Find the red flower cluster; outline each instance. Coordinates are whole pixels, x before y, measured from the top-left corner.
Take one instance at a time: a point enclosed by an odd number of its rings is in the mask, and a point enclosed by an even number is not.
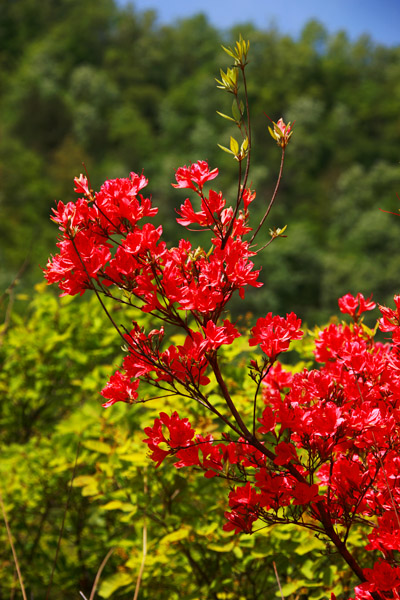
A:
[[[393,551],[400,551],[400,522],[397,508],[400,504],[400,362],[396,343],[383,345],[374,341],[373,333],[361,323],[328,325],[315,340],[315,355],[321,366],[292,375],[276,363],[263,376],[264,405],[257,432],[260,441],[266,434],[265,441],[256,445],[242,437],[235,442],[207,439],[206,446],[212,461],[204,462],[202,450],[205,439],[191,431],[190,459],[177,462],[176,467],[195,465],[204,470],[207,477],[235,472],[235,479],[243,477],[243,483],[231,489],[224,530],[250,533],[256,521],[273,522],[278,510],[289,518],[296,506],[307,513],[314,523],[325,524],[327,519],[335,527],[345,528],[354,523],[371,524],[366,550],[380,552],[383,557],[374,566],[360,571],[363,582],[356,590],[356,598],[371,598],[370,593],[378,594],[378,598],[397,598],[400,593],[400,568],[393,563]],[[252,344],[258,343],[270,360],[289,346],[290,339],[299,339],[300,321],[293,315],[287,315],[286,319],[269,316],[259,320],[253,330]],[[383,316],[380,322],[382,330],[397,333],[396,312],[381,306]],[[344,302],[353,307],[361,300],[347,295]],[[179,452],[169,451],[183,458],[188,451],[183,443]],[[352,311],[353,319],[358,320],[358,311]],[[182,427],[186,427],[186,420],[182,420]]]
[[[300,330],[301,322],[294,313],[287,314],[285,319],[279,316],[272,316],[271,312],[264,318],[258,318],[256,326],[251,329],[252,335],[249,341],[250,346],[259,345],[261,349],[267,356],[272,364],[279,354],[288,350],[291,340],[297,340],[302,338],[303,332]]]
[[[217,317],[236,289],[243,298],[246,286],[260,287],[261,283],[257,281],[259,273],[249,259],[255,254],[241,238],[248,230],[242,212],[234,219],[232,208],[221,211],[224,204],[220,194],[211,191],[209,203],[203,195],[202,189],[205,182],[218,176],[217,168],[210,172],[205,161],[177,170],[177,187],[190,187],[200,194],[204,208],[201,218],[186,216],[185,224],[196,222],[216,233],[211,254],[192,247],[189,241],[182,240],[177,248],[167,249],[165,242],[161,241],[162,228],[146,223],[139,227],[140,220],[156,215],[158,209],[152,207],[150,200],[138,193],[148,183],[144,177],[131,173],[130,179],[118,179],[106,182],[98,193],[93,196],[85,177],[75,178],[76,191],[85,195],[76,202],[65,205],[60,201],[52,219],[59,224],[62,236],[58,244],[60,253],[50,259],[44,272],[49,283],[58,283],[63,292],[73,295],[93,288],[104,293],[104,288],[115,285],[139,301],[142,310],[147,312],[158,311],[169,318],[176,309],[200,313],[202,321]],[[233,218],[233,233],[222,249],[221,240]],[[251,194],[247,191],[243,196],[248,201]]]
[[[59,254],[50,259],[44,273],[49,283],[57,283],[64,294],[82,294],[88,289],[126,305],[134,306],[164,322],[163,327],[147,332],[135,322],[128,328],[120,328],[114,323],[124,341],[126,353],[123,365],[110,379],[102,392],[106,408],[117,402],[137,403],[141,379],[153,385],[162,394],[180,394],[197,402],[223,420],[230,433],[224,431],[222,439],[197,434],[188,419],[162,412],[152,426],[145,429],[151,459],[159,466],[167,456],[175,456],[175,467],[198,466],[209,477],[225,477],[236,482],[229,492],[226,531],[251,533],[256,520],[268,523],[285,522],[310,527],[329,538],[361,579],[357,598],[400,598],[400,572],[394,553],[400,551],[400,524],[398,508],[400,499],[400,296],[395,297],[396,310],[381,306],[380,330],[392,333],[392,343],[376,343],[373,332],[362,324],[362,314],[375,308],[375,303],[361,294],[354,297],[348,294],[339,300],[340,310],[353,318],[352,324],[330,324],[315,337],[315,365],[296,374],[289,373],[275,360],[290,348],[290,341],[302,339],[301,321],[293,312],[283,317],[266,314],[251,330],[249,346],[258,346],[263,354],[261,366],[252,359],[249,372],[256,385],[252,410],[252,425],[238,412],[220,369],[219,356],[221,346],[233,344],[240,334],[235,325],[223,315],[225,307],[236,290],[242,298],[248,286],[259,287],[259,271],[250,259],[257,253],[244,238],[249,233],[248,208],[256,194],[241,188],[236,207],[227,207],[222,194],[211,190],[205,195],[203,186],[218,175],[217,168],[210,171],[205,160],[177,170],[175,188],[191,189],[199,197],[200,210],[196,212],[189,198],[180,206],[178,222],[185,226],[194,224],[211,232],[211,246],[208,252],[182,239],[177,247],[169,248],[162,239],[162,228],[145,221],[157,213],[150,200],[140,195],[148,180],[132,172],[129,178],[107,181],[95,195],[84,176],[75,179],[75,191],[82,196],[74,203],[59,203],[52,218],[60,227]],[[355,522],[368,529],[366,550],[380,553],[382,559],[366,570],[348,559],[346,536]],[[204,388],[212,379],[225,403],[225,412],[213,404]],[[182,343],[164,345],[164,325],[182,330]],[[341,540],[338,530],[347,532]]]
[[[153,427],[147,427],[144,431],[149,437],[143,441],[147,443],[151,452],[150,458],[156,462],[158,467],[165,457],[191,445],[195,433],[190,424],[187,418],[181,420],[176,411],[170,417],[165,413],[161,412],[160,417],[155,420]],[[161,443],[166,449],[159,448]]]

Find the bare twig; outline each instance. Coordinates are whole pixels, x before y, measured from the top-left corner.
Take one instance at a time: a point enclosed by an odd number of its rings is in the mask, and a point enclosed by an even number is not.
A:
[[[106,555],[101,563],[97,572],[96,575],[93,585],[89,599],[89,600],[93,600],[94,598],[98,583],[103,570],[105,566],[115,549],[116,548],[111,548]],[[82,593],[83,592],[80,592],[83,597],[84,597]]]
[[[270,212],[276,198],[279,188],[281,180],[283,169],[285,154],[285,148],[282,148],[281,160],[279,172],[278,177],[276,184],[270,203],[256,230],[250,239],[250,243],[252,243],[263,225]]]
[[[262,375],[260,375],[256,388],[254,396],[253,407],[253,435],[255,438],[256,434],[256,425],[257,403],[257,398],[260,388],[262,382],[268,374],[270,370],[272,365],[270,364]]]
[[[142,561],[140,566],[135,588],[133,600],[137,600],[140,588],[142,578],[144,570],[147,552],[147,533],[146,512],[146,508],[144,508],[143,531]],[[147,477],[147,473],[145,470],[144,477],[144,493],[146,497],[148,493]]]
[[[275,574],[276,579],[277,581],[281,596],[281,599],[284,600],[284,598],[283,594],[279,577],[277,570],[275,561],[272,562]]]
[[[14,278],[8,287],[3,293],[0,297],[0,308],[8,294],[9,298],[7,307],[5,311],[5,316],[3,326],[0,332],[0,345],[2,345],[5,334],[9,326],[11,318],[14,301],[14,289],[18,284],[21,276],[29,264],[29,261],[30,251],[28,255],[25,259]]]
[[[46,600],[49,600],[56,565],[60,548],[65,522],[67,511],[69,506],[69,502],[71,497],[73,482],[75,477],[78,459],[80,448],[80,442],[78,442],[76,454],[74,467],[69,487],[67,501],[65,507],[59,536],[57,545],[56,552],[53,563],[52,570],[49,583],[47,588],[46,595]]]
[[[26,594],[21,573],[16,553],[12,538],[11,532],[8,521],[3,500],[2,494],[0,488],[0,504],[4,522],[6,527],[8,539],[11,548],[16,569],[22,594],[24,600],[27,600]]]

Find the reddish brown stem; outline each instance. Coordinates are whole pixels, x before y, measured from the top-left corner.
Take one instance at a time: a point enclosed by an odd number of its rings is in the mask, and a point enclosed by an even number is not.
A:
[[[282,148],[281,160],[279,172],[277,182],[275,187],[274,192],[268,207],[257,228],[250,240],[250,244],[254,240],[269,214],[276,198],[279,188],[283,171],[284,160],[285,154],[285,148]]]

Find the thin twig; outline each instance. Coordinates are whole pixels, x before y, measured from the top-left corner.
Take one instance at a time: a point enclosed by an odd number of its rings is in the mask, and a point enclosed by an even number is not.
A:
[[[257,228],[250,240],[250,244],[254,240],[265,221],[269,214],[276,198],[280,184],[281,179],[283,170],[284,160],[285,154],[285,150],[286,149],[282,148],[281,160],[279,172],[277,182],[270,202],[268,207]]]
[[[260,388],[262,382],[268,374],[270,370],[272,365],[270,364],[262,375],[260,375],[256,388],[254,396],[253,407],[253,435],[255,438],[256,434],[256,424],[257,402],[257,398]]]
[[[5,316],[3,326],[0,332],[0,346],[3,343],[5,334],[9,326],[11,319],[12,312],[14,301],[14,289],[18,284],[21,276],[27,267],[29,263],[30,257],[30,251],[10,284],[0,297],[0,308],[8,294],[9,298],[7,307],[5,311]]]
[[[15,549],[12,538],[11,532],[8,521],[4,505],[2,494],[0,488],[0,504],[2,512],[4,522],[6,527],[8,539],[12,552],[15,565],[18,576],[20,586],[22,594],[24,600],[27,600],[27,598],[20,569]]]
[[[65,507],[59,536],[57,545],[56,552],[53,563],[51,575],[49,584],[47,588],[46,595],[46,600],[49,600],[56,565],[60,548],[66,517],[67,512],[69,505],[70,498],[71,498],[73,482],[75,477],[78,459],[80,448],[80,440],[78,443],[73,471],[69,487],[67,501]]]
[[[276,237],[272,237],[268,242],[261,247],[257,249],[257,253],[261,252],[263,250],[270,245],[273,241],[279,237],[287,237],[285,236],[279,236],[277,235]]]
[[[137,600],[140,588],[142,578],[144,570],[147,552],[147,533],[146,512],[146,508],[147,502],[144,509],[143,526],[143,538],[142,555],[142,559],[136,583],[134,595],[133,600]],[[147,473],[145,470],[144,477],[144,493],[146,497],[148,493],[147,477]]]
[[[275,574],[276,579],[277,581],[281,596],[282,600],[284,600],[284,598],[280,582],[279,576],[277,570],[275,561],[272,562]]]
[[[245,439],[249,441],[253,441],[252,439],[253,437],[246,426],[231,397],[228,390],[220,370],[217,357],[210,357],[210,364],[216,377],[218,383],[223,396],[236,423],[238,427],[229,422],[228,423],[231,428],[238,433],[244,435]]]
[[[96,575],[93,585],[89,599],[89,600],[93,600],[94,598],[98,583],[103,570],[105,566],[115,549],[116,548],[111,548],[106,555],[101,563],[97,572]],[[81,595],[83,595],[81,591]]]

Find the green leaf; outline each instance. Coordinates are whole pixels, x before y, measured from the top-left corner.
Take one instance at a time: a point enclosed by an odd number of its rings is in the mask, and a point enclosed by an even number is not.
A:
[[[225,147],[219,144],[218,145],[219,149],[220,148],[224,151],[230,154],[235,154],[232,151]]]
[[[125,503],[118,500],[113,500],[100,507],[104,510],[120,510],[124,512],[134,512],[136,511],[136,507],[130,503]]]
[[[241,154],[243,154],[245,155],[248,149],[249,141],[247,136],[243,141],[241,147]]]
[[[86,475],[82,475],[75,478],[72,485],[75,487],[82,487],[82,496],[94,496],[98,494],[98,482],[95,477]]]
[[[275,594],[276,596],[281,597],[281,596],[286,597],[292,594],[301,588],[305,586],[306,582],[303,580],[297,580],[293,581],[292,581],[285,584],[281,585],[282,590],[282,594],[279,589]]]
[[[196,528],[196,532],[197,534],[202,536],[206,536],[206,537],[213,533],[218,527],[218,524],[215,522],[213,522],[203,527]]]
[[[217,112],[216,110],[217,114],[226,119],[233,122],[236,122],[233,118],[218,111]]]
[[[211,544],[207,545],[208,549],[223,553],[232,551],[235,545],[233,541],[226,544]]]
[[[322,551],[326,545],[318,538],[314,536],[307,539],[303,540],[301,545],[297,548],[296,553],[299,555],[303,555],[314,550],[318,550]]]
[[[239,151],[239,145],[237,141],[231,135],[230,140],[230,148],[232,153],[236,156],[238,155]]]
[[[188,537],[189,535],[190,529],[187,527],[181,527],[181,528],[163,537],[160,541],[160,543],[166,544],[170,544],[170,543],[179,541]]]
[[[134,452],[127,454],[120,455],[120,460],[128,462],[133,464],[137,467],[140,467],[148,465],[149,463],[145,450],[141,451],[143,452]]]
[[[125,572],[120,572],[102,581],[98,592],[101,597],[106,598],[110,598],[114,592],[120,588],[130,584],[134,581],[132,575]]]
[[[93,476],[89,475],[82,475],[75,477],[73,481],[73,487],[83,487],[85,486],[97,484],[97,480]]]
[[[237,123],[241,122],[242,116],[242,115],[239,110],[236,100],[234,100],[232,104],[232,112],[235,122],[237,122]]]
[[[316,579],[315,574],[315,561],[308,559],[303,564],[300,569],[302,573],[306,578],[311,580]]]
[[[235,55],[232,51],[231,49],[227,48],[222,45],[221,44],[222,49],[230,56],[235,59]]]
[[[89,440],[82,443],[83,446],[91,450],[93,450],[99,453],[109,454],[112,452],[112,448],[107,444],[106,443],[94,440]]]

